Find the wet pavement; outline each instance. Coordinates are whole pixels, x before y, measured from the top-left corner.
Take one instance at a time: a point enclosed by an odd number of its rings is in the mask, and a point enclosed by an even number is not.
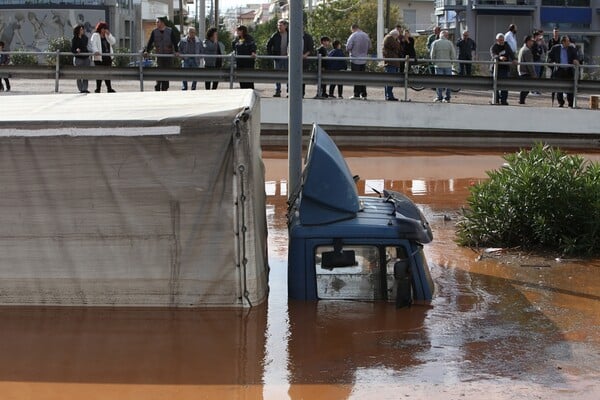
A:
[[[421,205],[434,230],[434,242],[425,247],[437,290],[433,302],[396,311],[394,304],[328,301],[305,303],[287,301],[287,230],[284,219],[287,169],[286,152],[265,150],[267,204],[271,274],[269,303],[247,310],[181,310],[80,308],[0,308],[0,391],[2,399],[224,399],[465,399],[600,399],[600,261],[532,257],[515,252],[498,256],[459,247],[453,241],[455,219],[467,196],[469,186],[486,177],[485,171],[502,165],[501,152],[469,151],[373,149],[344,152],[352,173],[360,175],[359,194],[371,194],[383,188],[403,191]],[[587,155],[597,161],[600,154]]]

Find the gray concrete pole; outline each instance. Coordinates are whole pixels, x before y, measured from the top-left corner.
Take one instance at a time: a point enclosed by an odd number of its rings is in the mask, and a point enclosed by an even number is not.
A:
[[[384,23],[383,0],[378,0],[377,3],[377,42],[376,40],[377,46],[377,52],[376,52],[378,59],[383,57],[382,51],[382,47],[384,35]]]
[[[199,19],[199,30],[198,35],[200,38],[204,38],[207,29],[206,24],[206,0],[199,0],[199,13],[197,14]]]
[[[184,20],[183,13],[184,15],[183,4],[183,0],[179,0],[179,6],[180,32],[183,37],[184,33]]]
[[[303,2],[299,1],[289,1],[289,8],[290,21],[289,26],[289,50],[288,54],[289,61],[288,78],[289,84],[288,123],[288,199],[298,189],[301,180],[302,160],[302,83],[303,75],[302,70],[303,30]]]
[[[214,0],[214,8],[215,28],[219,29],[219,2],[218,0]]]

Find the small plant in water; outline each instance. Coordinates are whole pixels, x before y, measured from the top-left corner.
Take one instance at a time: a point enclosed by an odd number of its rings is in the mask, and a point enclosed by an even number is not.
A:
[[[458,244],[467,246],[516,247],[555,251],[567,254],[595,255],[600,254],[600,164],[586,161],[580,156],[567,154],[559,149],[537,144],[530,151],[522,150],[504,157],[507,163],[500,169],[487,172],[489,179],[472,187],[470,195],[467,200],[468,206],[457,225]]]

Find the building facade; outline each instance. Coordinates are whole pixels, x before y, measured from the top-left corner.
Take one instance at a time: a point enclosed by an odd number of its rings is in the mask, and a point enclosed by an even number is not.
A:
[[[478,57],[482,60],[489,59],[489,47],[493,44],[496,33],[500,32],[505,33],[508,29],[509,24],[514,23],[518,28],[519,47],[525,34],[530,34],[533,29],[543,29],[547,39],[552,35],[552,28],[559,27],[561,35],[568,34],[581,50],[587,63],[599,63],[594,57],[600,56],[600,0],[435,0],[435,13],[438,24],[444,28],[452,31],[455,37],[459,37],[461,30],[468,29],[478,45]]]
[[[10,51],[18,50],[31,51],[47,51],[49,41],[62,37],[72,38],[72,28],[78,24],[84,25],[87,34],[91,36],[97,23],[104,20],[109,24],[111,32],[117,40],[117,47],[135,51],[139,45],[139,5],[135,5],[133,0],[36,0],[21,1],[15,0],[0,0],[0,40],[5,43],[5,50]]]

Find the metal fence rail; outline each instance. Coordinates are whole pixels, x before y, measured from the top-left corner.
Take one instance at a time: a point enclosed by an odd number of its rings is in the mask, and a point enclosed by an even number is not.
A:
[[[576,94],[600,94],[600,80],[592,79],[579,79],[587,72],[586,76],[600,76],[600,67],[596,65],[575,66],[571,65],[559,65],[566,68],[574,68],[574,80],[545,79],[499,78],[495,72],[489,76],[427,75],[409,73],[415,60],[403,59],[389,59],[405,62],[405,73],[392,74],[378,71],[332,71],[322,69],[325,59],[320,57],[308,57],[314,67],[303,73],[303,84],[334,84],[349,85],[362,84],[372,86],[386,86],[405,87],[405,101],[409,87],[438,87],[489,91],[504,90],[518,91],[525,90],[533,90],[559,92],[572,92]],[[237,58],[249,58],[249,56],[236,56],[232,54],[220,56],[201,55],[205,58],[223,57],[225,66],[219,69],[203,68],[164,68],[144,67],[144,53],[121,53],[112,55],[135,60],[136,67],[75,67],[71,65],[61,65],[59,61],[52,65],[8,65],[0,67],[0,77],[7,77],[31,79],[55,79],[55,92],[59,91],[60,80],[90,79],[131,80],[140,81],[140,90],[144,91],[144,81],[168,80],[179,81],[213,81],[228,82],[231,89],[236,82],[250,81],[260,83],[287,82],[288,72],[284,70],[260,69],[235,69],[235,63]],[[52,52],[3,52],[7,54],[32,54],[38,56],[53,56],[60,61],[60,56],[72,56],[72,53]],[[499,63],[495,61],[462,61],[483,66],[484,71],[496,71]],[[375,70],[384,59],[365,58]],[[540,63],[522,63],[555,68],[556,64]],[[285,58],[276,56],[259,56],[255,58],[270,60]],[[152,57],[173,57],[173,55],[156,55]],[[351,60],[347,57],[340,57],[335,60]],[[430,63],[429,59],[418,63]]]

